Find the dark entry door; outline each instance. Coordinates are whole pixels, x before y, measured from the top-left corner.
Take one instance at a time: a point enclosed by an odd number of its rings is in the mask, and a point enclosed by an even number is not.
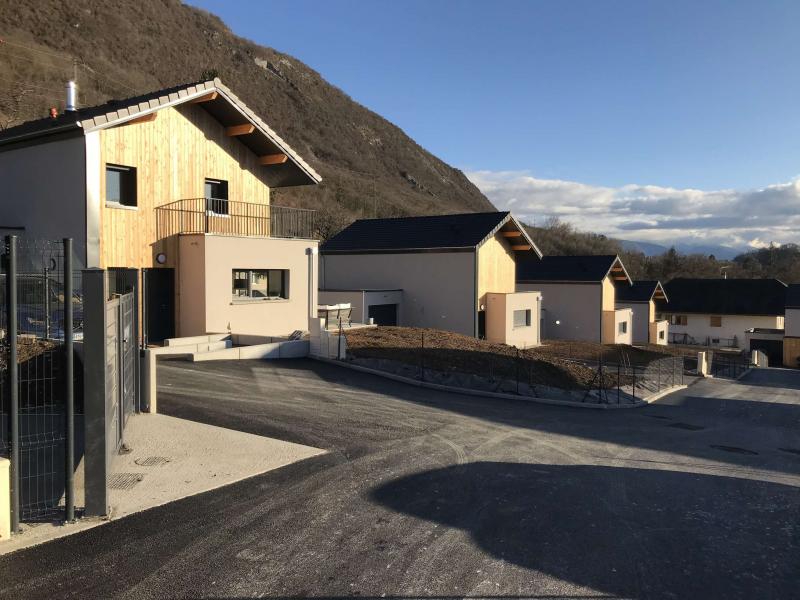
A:
[[[143,269],[144,293],[144,306],[145,344],[158,343],[175,336],[175,296],[174,269],[168,268]]]
[[[752,339],[750,341],[750,350],[759,350],[763,352],[768,356],[769,366],[781,366],[783,361],[783,340],[774,340]]]
[[[377,304],[368,307],[368,318],[373,319],[375,324],[383,326],[397,326],[397,304]]]

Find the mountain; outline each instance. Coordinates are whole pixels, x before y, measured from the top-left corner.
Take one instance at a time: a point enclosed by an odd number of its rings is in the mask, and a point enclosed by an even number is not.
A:
[[[658,244],[639,241],[623,240],[619,240],[624,250],[630,252],[640,252],[647,256],[657,256],[669,250],[668,247]]]
[[[674,245],[676,250],[684,254],[693,254],[712,255],[721,260],[731,260],[737,256],[749,250],[745,248],[736,248],[718,245],[709,245],[678,243]],[[659,244],[649,242],[626,240],[619,240],[624,250],[630,252],[639,252],[647,256],[658,256],[668,251],[670,247]]]
[[[46,115],[50,106],[64,108],[64,82],[77,74],[81,104],[90,105],[217,75],[324,177],[320,186],[275,190],[274,203],[320,209],[320,218],[333,229],[356,217],[433,214],[494,210],[492,203],[460,172],[419,146],[399,128],[355,101],[312,69],[291,56],[234,35],[217,16],[174,0],[114,1],[100,0],[19,2],[15,0],[0,0],[0,126],[6,126]]]

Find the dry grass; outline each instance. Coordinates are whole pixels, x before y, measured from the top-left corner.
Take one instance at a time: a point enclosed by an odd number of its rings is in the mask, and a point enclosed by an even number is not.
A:
[[[349,354],[357,358],[388,359],[439,371],[451,371],[512,380],[519,376],[520,380],[536,385],[544,385],[566,389],[588,389],[595,385],[595,371],[588,367],[561,357],[534,349],[521,350],[501,344],[496,344],[455,333],[431,329],[396,327],[378,327],[352,330],[346,333]],[[616,385],[615,376],[605,376],[605,385]]]

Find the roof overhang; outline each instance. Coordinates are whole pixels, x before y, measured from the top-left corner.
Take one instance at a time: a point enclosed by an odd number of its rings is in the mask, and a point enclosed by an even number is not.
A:
[[[540,260],[543,255],[525,229],[510,212],[484,239],[479,242],[478,247],[499,233],[504,234],[509,240],[512,249],[516,252],[534,252]]]
[[[651,300],[658,301],[669,302],[668,298],[664,289],[660,282],[658,280],[651,296]]]
[[[48,129],[36,129],[3,139],[0,144],[11,144],[50,136],[57,133],[77,132],[82,130],[84,134],[154,118],[157,112],[165,108],[188,104],[197,104],[203,108],[243,144],[259,157],[264,172],[267,185],[278,188],[320,183],[321,176],[293,150],[282,138],[265,123],[217,78],[208,81],[170,90],[160,97],[157,92],[137,103],[137,99],[123,100],[108,105],[108,112],[93,112],[91,117],[80,119],[81,113],[75,113],[75,119],[59,123]]]
[[[630,285],[634,284],[619,256],[616,256],[605,276],[616,282],[626,282]]]
[[[249,124],[253,126],[252,131],[236,138],[261,158],[275,157],[272,162],[264,162],[267,182],[270,187],[286,187],[320,183],[321,177],[294,150],[218,79],[189,86],[178,91],[146,102],[118,109],[100,116],[85,120],[80,123],[86,133],[124,124],[165,108],[189,103],[198,104],[226,128]]]

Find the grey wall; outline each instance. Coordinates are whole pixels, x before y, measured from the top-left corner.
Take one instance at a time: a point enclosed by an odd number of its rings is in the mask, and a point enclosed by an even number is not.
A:
[[[649,342],[649,302],[645,303],[637,302],[616,302],[616,308],[629,308],[633,311],[632,338],[633,344],[645,344]]]
[[[399,314],[399,325],[436,328],[474,336],[476,290],[474,286],[475,274],[474,252],[450,252],[444,253],[427,252],[423,253],[391,254],[320,255],[320,289],[403,289],[403,294]]]
[[[542,295],[542,313],[543,327],[541,333],[542,339],[557,339],[600,342],[602,323],[602,286],[598,283],[581,284],[577,283],[552,283],[540,284],[517,284],[517,291],[540,291]],[[556,321],[561,322],[557,326]]]
[[[0,178],[3,188],[0,198],[0,233],[15,233],[21,238],[58,240],[64,237],[73,237],[77,268],[85,266],[86,256],[86,178],[84,137],[80,135],[41,144],[4,148],[0,152]],[[12,231],[6,228],[24,226],[24,231]]]

